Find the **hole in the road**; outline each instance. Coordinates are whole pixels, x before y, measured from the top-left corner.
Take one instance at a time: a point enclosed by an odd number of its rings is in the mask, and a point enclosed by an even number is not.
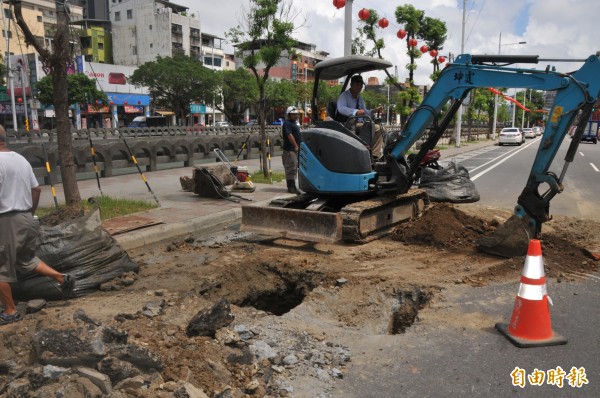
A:
[[[396,297],[397,303],[393,306],[389,324],[388,327],[388,334],[400,334],[405,332],[407,328],[413,325],[417,317],[420,310],[430,301],[433,296],[433,292],[427,289],[415,288],[410,290],[398,290],[396,293]]]
[[[250,306],[255,308],[277,316],[283,315],[302,303],[307,294],[312,291],[318,282],[315,282],[309,274],[291,274],[289,275],[278,273],[275,275],[276,281],[270,280],[271,283],[267,283],[253,290],[236,305],[243,307]]]

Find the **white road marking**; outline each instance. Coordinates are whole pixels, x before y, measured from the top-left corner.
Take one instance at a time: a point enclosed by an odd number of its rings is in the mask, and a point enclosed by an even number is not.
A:
[[[583,158],[585,156],[583,152],[580,151],[579,153]]]
[[[470,171],[470,173],[493,162],[503,157],[504,158],[481,172],[471,177],[471,180],[474,181],[483,175],[492,170],[521,151],[526,149],[538,140],[535,140],[521,147],[514,149],[495,158],[477,167]],[[505,155],[510,154],[507,156]]]
[[[591,167],[597,172],[599,172],[600,170],[592,163],[590,163]]]

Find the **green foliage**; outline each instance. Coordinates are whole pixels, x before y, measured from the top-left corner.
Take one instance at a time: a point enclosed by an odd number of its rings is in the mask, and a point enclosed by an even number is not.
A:
[[[396,112],[403,117],[407,116],[411,113],[412,109],[412,105],[420,103],[422,99],[417,88],[413,86],[398,93],[396,100]]]
[[[222,106],[220,101],[216,101],[215,104],[218,109],[222,111],[233,124],[241,124],[245,110],[258,101],[258,89],[255,78],[245,69],[241,68],[234,71],[220,71],[222,84],[221,88]]]
[[[253,71],[261,88],[261,79],[264,84],[268,78],[268,71],[277,63],[284,52],[291,53],[296,43],[291,35],[294,29],[294,22],[278,19],[286,12],[278,13],[279,7],[285,8],[286,6],[282,0],[251,0],[249,13],[246,18],[247,25],[243,28],[239,26],[228,31],[226,35],[237,48],[239,55],[243,57],[243,63],[245,67]],[[266,72],[261,76],[258,72],[259,65]]]
[[[203,66],[200,61],[188,56],[179,54],[172,57],[159,57],[154,61],[147,62],[140,66],[129,78],[134,85],[147,87],[153,103],[156,107],[171,109],[179,115],[183,121],[189,111],[189,104],[195,101],[211,105],[213,101],[220,102],[218,95],[222,76]]]
[[[292,56],[296,42],[292,37],[294,26],[293,20],[295,16],[292,7],[292,3],[282,0],[250,0],[250,9],[244,17],[244,26],[240,26],[230,29],[225,35],[237,49],[237,55],[243,58],[243,66],[253,71],[259,90],[258,115],[260,120],[264,122],[266,110],[265,85],[269,78],[270,69],[279,61],[283,54]],[[266,131],[261,123],[261,151],[263,155],[263,174],[268,175],[268,170],[266,158]]]
[[[416,9],[413,5],[409,5],[398,6],[395,11],[396,21],[403,26],[407,33],[406,39],[407,47],[407,53],[410,59],[409,67],[407,66],[409,73],[409,82],[413,84],[413,76],[416,69],[415,59],[421,58],[422,54],[418,48],[412,48],[408,45],[408,41],[412,38],[418,38],[425,41],[429,49],[440,51],[447,37],[446,23],[436,18],[426,17],[424,11]],[[440,70],[437,61],[437,57],[433,59],[433,67],[434,77],[438,77],[434,73]]]
[[[372,109],[377,107],[381,105],[387,104],[387,95],[373,90],[364,90],[361,94],[366,105],[367,109]]]
[[[299,98],[298,97],[295,83],[289,80],[282,80],[280,81],[268,80],[265,86],[265,95],[267,108],[271,108],[277,106],[285,107],[297,103]]]
[[[107,220],[116,217],[148,210],[159,207],[156,203],[147,201],[115,198],[103,195],[94,198],[100,210],[101,220]],[[48,207],[46,208],[38,208],[36,212],[38,217],[42,218],[56,212],[56,207]],[[94,206],[84,199],[81,203],[81,207],[86,211],[91,210]]]
[[[255,171],[255,172],[251,174],[251,182],[256,183],[270,184],[273,182],[280,182],[285,180],[285,173],[280,171],[271,171],[270,176],[266,176],[259,171]]]
[[[97,89],[96,82],[82,73],[75,73],[77,74],[67,75],[68,91],[68,100],[70,104],[78,103],[82,104],[93,103],[100,101],[107,103],[108,99],[105,93]],[[54,92],[52,78],[50,74],[35,82],[35,88],[37,91],[37,97],[43,104],[54,104]]]
[[[6,84],[6,80],[5,78],[7,70],[6,69],[6,65],[5,65],[3,56],[0,53],[0,85],[4,85]]]
[[[425,17],[422,22],[421,32],[418,34],[426,43],[429,49],[432,50],[441,51],[447,38],[447,28],[445,22],[435,18]],[[434,73],[439,71],[439,64],[435,56],[432,61]]]
[[[334,86],[330,86],[325,82],[321,80],[319,83],[318,92],[319,103],[323,106],[326,106],[328,103],[333,101],[336,102],[341,93],[341,86],[338,85]]]

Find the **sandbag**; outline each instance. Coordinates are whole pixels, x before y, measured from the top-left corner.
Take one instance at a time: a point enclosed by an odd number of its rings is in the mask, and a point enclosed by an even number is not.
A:
[[[51,227],[45,226],[40,226],[40,238],[41,244],[36,254],[41,259],[53,268],[62,273],[68,273],[72,275],[76,282],[73,293],[74,297],[82,296],[98,289],[100,285],[120,276],[126,272],[139,272],[139,266],[130,260],[128,255],[106,231],[102,228],[99,209],[97,208],[87,215]],[[32,272],[25,275],[19,275],[19,281],[11,284],[13,291],[13,297],[18,300],[30,300],[36,298],[42,298],[46,300],[62,300],[63,296],[55,281]]]
[[[474,184],[470,179],[468,171],[465,167],[458,164],[453,161],[446,167],[438,170],[428,167],[424,167],[421,172],[419,187],[425,190],[433,202],[465,203],[477,202],[480,198],[479,194]]]

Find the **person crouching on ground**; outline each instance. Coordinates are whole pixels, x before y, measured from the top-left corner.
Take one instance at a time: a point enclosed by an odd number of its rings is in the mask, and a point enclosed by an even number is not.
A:
[[[68,298],[72,295],[75,283],[71,275],[58,272],[36,257],[35,253],[39,245],[39,223],[33,216],[38,206],[41,190],[30,165],[24,157],[8,149],[6,133],[4,129],[0,124],[0,302],[3,307],[3,311],[0,315],[0,325],[8,324],[21,319],[21,315],[17,310],[12,295],[11,282],[17,282],[17,273],[27,273],[32,271],[55,280],[57,289],[61,291],[64,298]]]
[[[301,140],[301,136],[300,129],[297,122],[298,116],[298,112],[297,108],[293,106],[289,106],[286,110],[286,119],[282,125],[283,137],[283,149],[282,160],[285,171],[285,175],[288,193],[300,194],[295,182],[297,174],[298,164],[298,156]]]

